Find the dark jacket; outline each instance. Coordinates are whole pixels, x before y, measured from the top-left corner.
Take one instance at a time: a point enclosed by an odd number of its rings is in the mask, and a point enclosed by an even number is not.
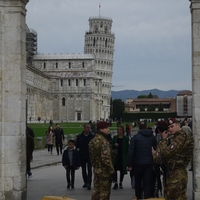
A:
[[[27,126],[27,132],[28,132],[30,136],[34,138],[34,133],[33,129]]]
[[[76,169],[78,169],[80,166],[80,158],[78,150],[74,149],[73,150],[73,157],[72,166]],[[70,166],[70,162],[68,154],[68,147],[64,152],[62,158],[62,164],[63,166],[67,165],[65,166]]]
[[[62,128],[55,128],[55,138],[56,142],[62,142],[60,141],[64,140],[64,133]]]
[[[26,132],[26,148],[27,154],[26,152],[27,160],[30,162],[32,155],[32,154],[34,150],[34,140],[32,136],[28,133],[28,129]]]
[[[153,131],[149,129],[141,129],[143,130],[139,130],[139,132],[135,135],[132,138],[130,142],[127,159],[127,166],[130,167],[131,167],[133,162],[135,164],[146,165],[153,164],[152,149],[152,147],[156,148],[157,143],[156,138],[153,134]]]
[[[87,136],[83,134],[85,133],[83,131],[82,133],[78,135],[76,141],[76,145],[75,145],[78,150],[79,150],[81,160],[82,159],[88,159],[89,157],[89,146],[88,146],[90,141],[93,139],[94,135],[90,132]]]
[[[127,172],[126,166],[127,162],[126,164],[127,160],[127,154],[129,146],[129,138],[127,136],[123,136],[122,147],[122,155],[117,154],[117,155],[114,160],[113,163],[114,167],[116,165],[120,155],[122,157],[122,161],[123,171],[125,175]],[[118,137],[117,135],[113,137],[112,144],[112,148],[115,149],[115,144],[117,141]]]

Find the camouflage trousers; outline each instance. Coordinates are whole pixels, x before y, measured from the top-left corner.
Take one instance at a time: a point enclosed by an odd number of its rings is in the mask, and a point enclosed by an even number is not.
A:
[[[92,192],[92,196],[91,200],[108,200],[110,199],[110,195],[111,185],[110,177],[102,177],[102,175],[94,173],[94,178],[93,183],[94,187]]]
[[[166,178],[166,184],[164,189],[165,199],[168,200],[187,200],[187,198],[186,194],[188,178],[187,171],[185,168],[176,168],[169,170],[169,171]]]

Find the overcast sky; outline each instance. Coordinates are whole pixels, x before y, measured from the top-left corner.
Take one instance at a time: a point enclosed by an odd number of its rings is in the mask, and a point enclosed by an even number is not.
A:
[[[113,75],[113,91],[129,89],[139,90],[154,89],[169,90],[173,89],[178,90],[192,90],[191,39],[191,16],[189,7],[191,3],[187,0],[97,0],[30,0],[26,7],[27,9],[27,25],[38,33],[38,53],[50,54],[83,53],[84,49],[84,33],[89,30],[89,25],[88,18],[94,16],[99,16],[99,4],[101,5],[100,12],[100,16],[112,18],[113,22],[112,31],[115,35],[115,45]]]

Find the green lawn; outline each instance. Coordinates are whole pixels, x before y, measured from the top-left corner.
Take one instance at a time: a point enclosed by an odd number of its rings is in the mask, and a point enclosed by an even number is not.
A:
[[[48,130],[49,124],[50,123],[42,123],[32,124],[33,123],[27,125],[32,128],[34,132],[35,136],[34,143],[35,141],[35,149],[37,149],[44,148],[46,144],[46,131]],[[66,139],[67,137],[68,139],[72,137],[75,138],[77,134],[81,133],[83,131],[83,127],[84,123],[76,123],[71,122],[69,123],[60,123],[60,127],[63,128]],[[110,131],[111,133],[116,132],[117,127],[116,126],[116,122],[112,123],[112,127],[110,127]],[[122,123],[122,124],[124,127],[124,129],[127,122]],[[148,123],[148,125],[153,126],[153,124]],[[54,123],[53,125],[54,129],[56,126]],[[131,125],[132,125],[130,121],[128,124]]]
[[[60,123],[60,127],[63,128],[65,136],[66,135],[73,134],[77,134],[82,132],[83,131],[83,127],[84,123],[74,123],[70,122],[72,123]],[[28,126],[32,128],[34,132],[36,138],[37,137],[44,137],[46,134],[47,129],[48,131],[49,124],[47,123],[38,123],[36,124],[28,124]],[[113,123],[111,128],[110,126],[110,130],[112,131],[116,130],[116,123],[114,123]],[[56,126],[54,123],[53,125],[54,129]]]
[[[72,122],[68,123],[60,123],[60,127],[63,128],[65,136],[66,135],[73,134],[77,134],[82,132],[83,131],[83,127],[84,123]],[[37,137],[44,137],[46,134],[47,129],[48,131],[49,123],[38,123],[36,124],[28,124],[33,130],[36,138]],[[110,131],[116,131],[116,124],[114,121],[112,124],[112,127],[110,127]],[[151,126],[152,127],[153,127],[153,123],[152,122],[147,124]],[[126,122],[125,122],[121,124],[125,127]],[[54,129],[56,126],[54,123],[53,125]],[[132,125],[130,121],[128,124],[131,125]]]

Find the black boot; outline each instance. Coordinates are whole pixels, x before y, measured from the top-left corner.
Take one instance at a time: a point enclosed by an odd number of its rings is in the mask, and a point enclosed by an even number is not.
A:
[[[70,188],[70,184],[68,182],[67,189],[69,189]]]
[[[117,181],[114,185],[113,189],[118,189],[118,184]]]
[[[119,188],[122,189],[123,189],[122,182],[119,183]]]

